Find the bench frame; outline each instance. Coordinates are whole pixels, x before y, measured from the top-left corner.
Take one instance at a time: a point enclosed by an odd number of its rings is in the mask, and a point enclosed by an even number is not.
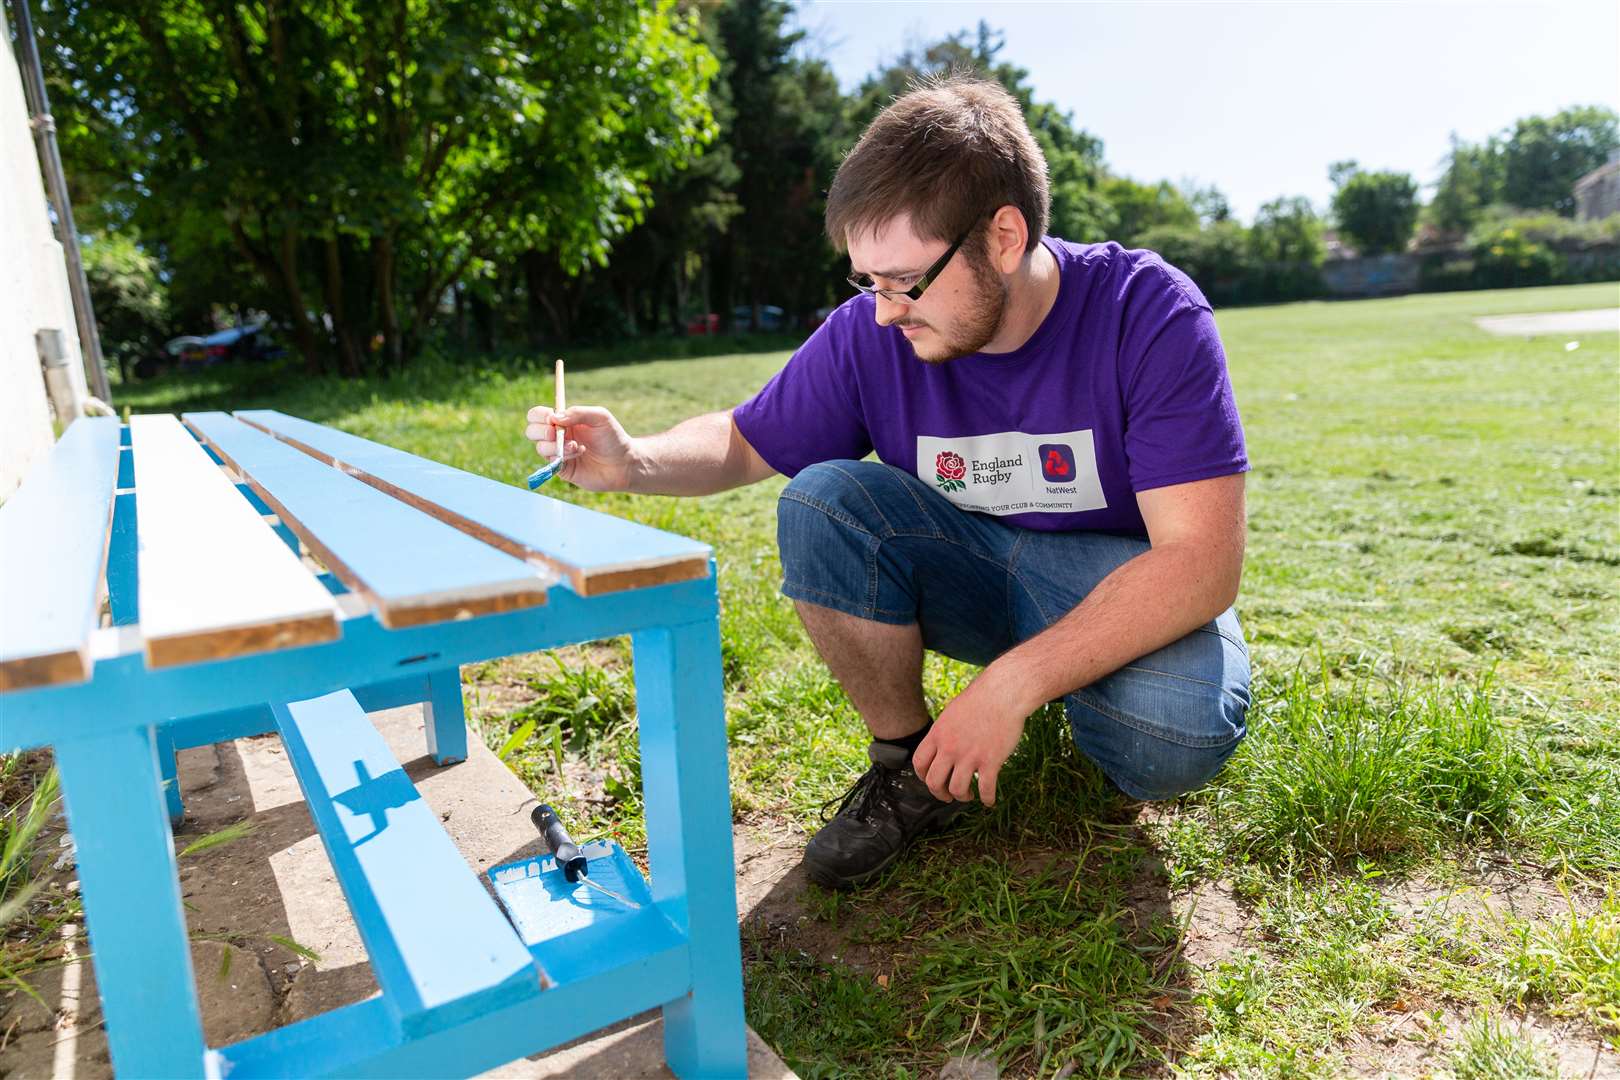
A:
[[[746,1060],[715,569],[696,579],[589,597],[554,587],[546,605],[466,620],[385,630],[373,614],[345,609],[339,640],[177,667],[147,668],[139,644],[119,632],[134,616],[124,586],[134,575],[133,503],[122,493],[117,499],[106,568],[113,628],[94,632],[90,680],[7,692],[0,747],[52,746],[75,839],[87,921],[114,1065],[123,1076],[465,1075],[550,1048],[648,1008],[663,1006],[667,1062],[681,1077],[746,1075]],[[173,763],[174,750],[274,730],[270,705],[295,687],[301,700],[348,688],[368,711],[423,701],[429,752],[441,763],[465,758],[466,735],[459,680],[459,665],[629,633],[633,644],[652,893],[656,911],[677,936],[640,952],[631,941],[602,972],[424,1035],[407,1034],[382,999],[364,1001],[222,1048],[205,1047],[170,827],[180,808]]]

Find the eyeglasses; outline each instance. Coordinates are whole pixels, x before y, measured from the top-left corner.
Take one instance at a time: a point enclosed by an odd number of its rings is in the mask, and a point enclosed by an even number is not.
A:
[[[971,225],[968,230],[964,231],[934,263],[925,270],[909,288],[903,289],[878,288],[870,275],[863,273],[853,273],[847,276],[848,283],[862,293],[884,297],[892,302],[909,304],[918,301],[935,278],[941,273],[972,231]]]

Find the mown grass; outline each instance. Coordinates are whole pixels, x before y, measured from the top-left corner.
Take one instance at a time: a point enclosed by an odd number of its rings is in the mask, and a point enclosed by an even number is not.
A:
[[[1128,1075],[1166,1066],[1185,1074],[1339,1075],[1353,1037],[1391,1009],[1563,1010],[1616,1047],[1615,904],[1574,908],[1567,922],[1414,919],[1391,904],[1390,886],[1417,872],[1463,877],[1480,856],[1563,875],[1583,897],[1620,882],[1620,527],[1620,409],[1616,335],[1493,339],[1471,325],[1473,315],[1615,305],[1613,284],[1241,310],[1219,314],[1250,447],[1250,548],[1239,611],[1256,660],[1251,736],[1209,789],[1148,816],[1116,797],[1067,741],[1059,711],[1039,713],[1002,786],[1004,798],[855,895],[807,894],[802,924],[745,927],[749,1020],[803,1075],[925,1075],[959,1054],[988,1054],[1014,1075]],[[717,548],[734,806],[749,819],[806,831],[865,764],[861,724],[810,648],[778,586],[773,510],[781,479],[698,501],[590,495],[556,484],[547,493],[696,537]],[[137,410],[277,407],[516,484],[536,461],[520,431],[527,406],[550,400],[550,355],[424,364],[402,377],[368,383],[305,379],[289,369],[215,372],[120,391]],[[486,722],[484,736],[546,798],[634,845],[641,833],[631,686],[622,643],[528,665],[529,703]],[[610,405],[630,430],[643,433],[744,399],[787,359],[787,345],[716,343],[723,354],[652,360],[642,351],[569,354],[572,399]],[[1200,969],[1181,956],[1178,897],[1203,881],[1227,882],[1260,934],[1255,946]],[[1496,1028],[1449,1034],[1452,1072],[1494,1076],[1518,1051]],[[946,702],[972,670],[931,657],[924,686],[933,704]]]

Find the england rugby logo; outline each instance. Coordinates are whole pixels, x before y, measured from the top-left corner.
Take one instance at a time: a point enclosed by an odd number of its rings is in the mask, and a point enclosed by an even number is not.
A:
[[[942,491],[949,492],[962,490],[965,486],[964,479],[966,472],[965,460],[958,454],[952,451],[942,451],[936,457],[936,482]]]

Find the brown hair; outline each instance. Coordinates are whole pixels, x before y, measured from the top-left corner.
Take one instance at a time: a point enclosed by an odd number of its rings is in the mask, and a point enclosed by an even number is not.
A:
[[[825,204],[826,235],[837,250],[845,251],[850,233],[876,227],[903,213],[909,213],[914,231],[924,239],[953,241],[999,207],[1010,204],[1021,212],[1030,231],[1025,251],[1033,250],[1047,227],[1050,202],[1046,161],[1023,116],[1018,101],[997,82],[957,73],[920,82],[877,115],[839,166]]]

